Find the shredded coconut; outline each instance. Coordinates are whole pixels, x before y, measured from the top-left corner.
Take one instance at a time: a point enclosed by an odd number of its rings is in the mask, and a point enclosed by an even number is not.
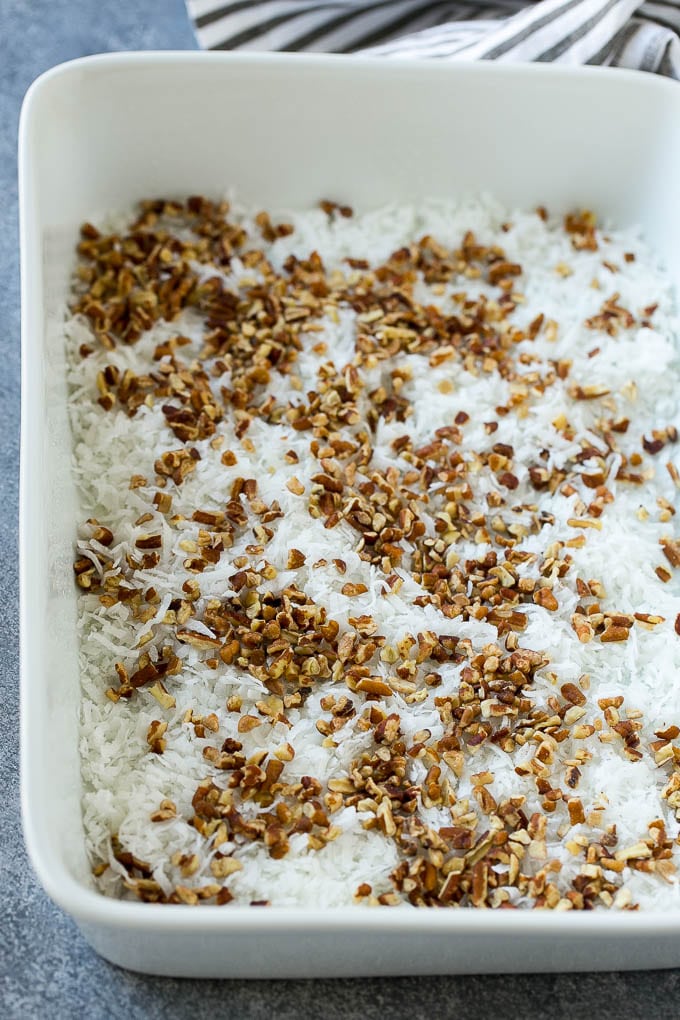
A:
[[[636,230],[603,230],[585,213],[559,221],[534,212],[509,212],[488,199],[385,208],[359,216],[334,206],[277,218],[204,202],[144,204],[138,214],[84,229],[66,336],[70,359],[74,469],[82,508],[75,567],[80,593],[82,807],[88,848],[101,892],[155,901],[333,906],[351,903],[576,908],[678,905],[675,871],[680,803],[680,664],[677,531],[679,322],[671,283]]]

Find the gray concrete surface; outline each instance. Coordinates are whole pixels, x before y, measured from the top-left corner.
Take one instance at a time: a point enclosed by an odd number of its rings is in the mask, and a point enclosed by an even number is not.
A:
[[[18,730],[18,649],[17,528],[19,413],[19,287],[15,149],[20,101],[29,83],[42,71],[62,61],[82,55],[111,50],[189,48],[195,44],[180,0],[0,0],[0,367],[0,498],[5,511],[0,516],[0,953],[0,1016],[3,1020],[82,1017],[88,1020],[175,1018],[322,1018],[326,1020],[389,1018],[462,1018],[492,1017],[528,1020],[535,1018],[673,1018],[680,1017],[679,972],[663,972],[585,975],[414,978],[301,982],[200,982],[147,978],[123,972],[103,962],[85,944],[73,923],[51,904],[38,885],[25,857],[19,821]]]

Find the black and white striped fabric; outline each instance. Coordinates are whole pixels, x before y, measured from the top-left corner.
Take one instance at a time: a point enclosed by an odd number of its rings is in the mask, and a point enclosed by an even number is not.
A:
[[[201,47],[220,51],[233,49],[330,52],[361,52],[389,56],[470,60],[485,59],[611,65],[644,70],[680,79],[680,0],[528,0],[327,0],[232,0],[186,0]]]

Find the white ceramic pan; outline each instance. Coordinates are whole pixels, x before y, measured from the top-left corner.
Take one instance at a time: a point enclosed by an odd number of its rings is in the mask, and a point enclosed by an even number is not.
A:
[[[281,909],[166,906],[108,900],[94,890],[86,860],[81,819],[77,724],[79,693],[76,639],[76,594],[71,567],[76,506],[71,476],[65,378],[58,312],[66,294],[72,249],[81,220],[150,195],[218,194],[228,187],[263,207],[305,207],[330,194],[357,207],[489,191],[510,206],[546,205],[555,211],[586,204],[621,225],[639,222],[680,283],[680,86],[636,72],[542,66],[462,65],[348,58],[167,53],[104,56],[80,60],[52,70],[34,84],[25,100],[20,135],[23,338],[23,412],[21,509],[23,810],[26,839],[35,870],[52,899],[76,919],[86,937],[103,956],[125,967],[170,975],[279,977],[668,967],[680,965],[680,916],[676,913],[572,913],[350,908],[330,911]]]

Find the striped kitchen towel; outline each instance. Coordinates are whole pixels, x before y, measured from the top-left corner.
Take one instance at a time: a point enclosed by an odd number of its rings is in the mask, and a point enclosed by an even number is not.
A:
[[[537,0],[454,0],[288,0],[186,0],[199,42],[203,48],[218,50],[233,49],[362,53],[413,57],[558,62],[574,64],[600,64],[640,69],[680,79],[680,0]]]

